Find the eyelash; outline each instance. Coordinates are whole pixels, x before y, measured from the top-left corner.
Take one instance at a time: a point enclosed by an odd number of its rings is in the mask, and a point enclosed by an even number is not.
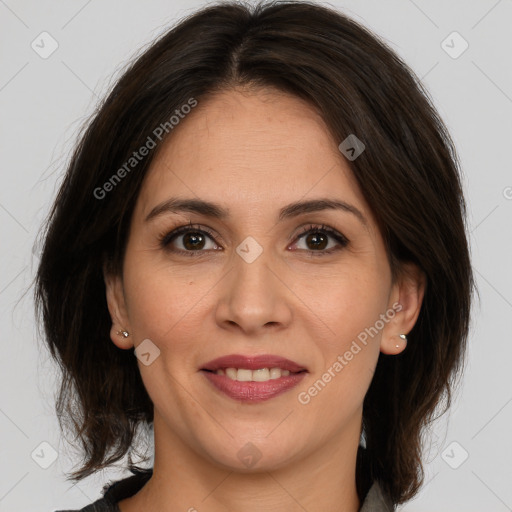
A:
[[[206,234],[215,242],[215,236],[213,232],[207,228],[199,225],[190,223],[189,225],[179,227],[170,232],[165,232],[159,235],[158,239],[161,247],[173,253],[180,253],[192,257],[202,256],[202,253],[207,252],[203,250],[189,251],[184,251],[180,249],[170,249],[168,246],[173,240],[179,236],[190,232]],[[346,237],[337,231],[323,224],[319,226],[311,224],[302,229],[296,238],[300,239],[311,233],[325,233],[337,241],[340,246],[325,250],[314,251],[312,250],[304,250],[312,256],[324,256],[348,246],[349,241]]]

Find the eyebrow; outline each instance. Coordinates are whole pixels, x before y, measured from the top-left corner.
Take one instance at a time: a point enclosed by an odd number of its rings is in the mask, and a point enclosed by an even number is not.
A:
[[[147,216],[144,221],[147,222],[163,214],[168,213],[190,212],[221,220],[225,220],[230,216],[229,209],[225,209],[221,205],[211,202],[197,199],[175,198],[171,198],[154,207]],[[353,214],[365,227],[368,227],[368,222],[364,215],[355,207],[341,200],[326,198],[320,198],[311,200],[294,202],[284,207],[279,211],[278,220],[280,221],[292,218],[308,213],[317,212],[325,210],[339,210]]]

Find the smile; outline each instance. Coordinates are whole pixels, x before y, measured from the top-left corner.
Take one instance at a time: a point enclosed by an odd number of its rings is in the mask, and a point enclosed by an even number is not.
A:
[[[215,359],[205,364],[200,370],[214,388],[231,398],[238,401],[253,403],[264,401],[277,396],[295,387],[309,371],[300,364],[283,357],[271,355],[241,355],[233,354]]]
[[[238,369],[234,368],[218,369],[215,373],[218,375],[224,375],[230,379],[242,382],[247,382],[251,381],[258,382],[265,382],[269,380],[273,380],[290,375],[290,371],[275,367],[277,368],[264,368],[253,370],[242,368]]]
[[[228,371],[232,370],[237,373],[242,372],[242,379],[245,372],[250,372],[251,380],[243,380],[233,379],[226,375],[220,374],[205,370],[201,371],[214,388],[232,399],[243,402],[254,403],[265,401],[278,396],[283,393],[297,386],[307,373],[305,370],[297,373],[291,373],[261,381],[252,380],[254,373],[270,371],[266,368],[253,372],[249,370],[229,368]],[[271,370],[281,371],[278,367]]]

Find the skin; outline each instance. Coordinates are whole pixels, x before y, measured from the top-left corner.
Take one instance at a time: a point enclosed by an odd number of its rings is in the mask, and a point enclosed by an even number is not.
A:
[[[204,100],[176,127],[155,158],[142,187],[133,215],[122,276],[105,275],[108,305],[112,320],[111,339],[121,349],[132,349],[148,338],[161,352],[148,367],[137,360],[147,390],[154,404],[155,461],[153,477],[137,494],[120,502],[121,512],[186,510],[209,511],[358,511],[360,506],[355,481],[356,454],[360,438],[363,400],[371,381],[379,354],[398,354],[407,346],[397,335],[411,331],[419,313],[425,287],[422,273],[413,265],[394,283],[380,232],[350,169],[320,116],[305,101],[277,91],[232,89]],[[199,369],[211,359],[231,354],[274,354],[299,362],[309,370],[299,386],[262,403],[240,403],[221,393],[209,383]],[[402,308],[306,406],[297,401],[299,393],[308,390],[366,328],[370,327],[397,302]],[[224,221],[193,212],[168,212],[145,223],[145,217],[157,205],[171,197],[192,198],[216,202],[230,211]],[[278,210],[293,202],[316,198],[340,199],[361,211],[367,222],[366,227],[353,213],[328,209],[278,221]],[[216,238],[206,235],[198,258],[170,252],[170,248],[185,250],[186,235],[180,235],[165,250],[158,237],[190,222],[210,229]],[[320,249],[302,235],[301,228],[329,226],[350,240],[344,248],[329,234]],[[249,264],[235,250],[248,235],[254,238],[264,251]],[[262,457],[249,469],[236,454],[248,443],[257,448]],[[116,332],[125,328],[131,335],[125,339]]]

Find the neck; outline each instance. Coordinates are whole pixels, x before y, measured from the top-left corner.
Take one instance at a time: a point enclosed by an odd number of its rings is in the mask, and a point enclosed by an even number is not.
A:
[[[361,505],[357,494],[355,475],[357,450],[359,442],[359,425],[355,431],[356,435],[342,436],[322,446],[311,455],[289,463],[271,471],[238,472],[220,467],[191,449],[165,430],[165,424],[155,415],[154,428],[156,450],[152,477],[136,495],[121,501],[119,505],[121,512],[131,512],[137,510],[169,512],[175,510],[198,512],[206,509],[210,512],[224,512],[232,510],[280,512],[284,510],[291,512],[318,512],[327,510],[339,512],[357,512]]]

